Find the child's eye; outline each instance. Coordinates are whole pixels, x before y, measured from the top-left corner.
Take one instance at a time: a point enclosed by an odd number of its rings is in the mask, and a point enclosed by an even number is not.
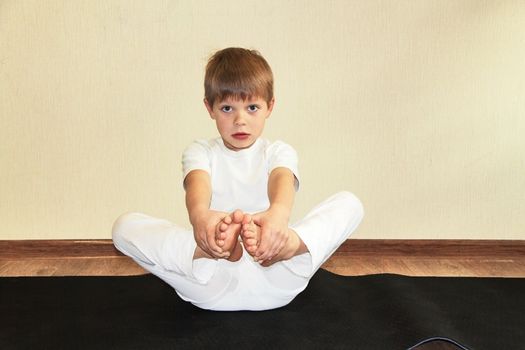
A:
[[[260,108],[256,105],[250,105],[248,108],[249,111],[251,112],[255,112]]]
[[[221,112],[222,111],[227,113],[232,111],[232,107],[230,106],[224,106],[221,108]]]

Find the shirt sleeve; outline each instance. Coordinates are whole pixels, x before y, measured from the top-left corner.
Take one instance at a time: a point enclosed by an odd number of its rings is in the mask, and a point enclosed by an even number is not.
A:
[[[295,179],[295,190],[298,191],[300,179],[298,167],[298,157],[297,153],[293,147],[281,141],[276,141],[269,146],[267,150],[268,164],[268,169],[269,173],[276,168],[280,167],[284,167],[290,169],[294,175]]]
[[[196,140],[185,149],[182,156],[182,161],[183,181],[189,173],[194,170],[203,170],[211,174],[211,148],[207,142],[203,140]]]

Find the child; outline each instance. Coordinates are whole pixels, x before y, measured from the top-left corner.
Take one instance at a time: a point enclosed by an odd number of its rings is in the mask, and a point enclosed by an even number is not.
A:
[[[281,141],[271,142],[260,137],[274,106],[273,75],[268,63],[257,51],[235,48],[228,48],[213,54],[206,67],[204,103],[211,118],[215,121],[220,137],[215,139],[194,141],[185,151],[182,158],[186,203],[192,229],[182,228],[168,221],[137,213],[127,213],[118,218],[113,227],[113,241],[117,248],[173,287],[181,298],[203,309],[220,310],[266,310],[286,305],[305,289],[310,278],[317,270],[357,227],[363,216],[362,204],[355,196],[347,192],[338,193],[317,206],[296,224],[289,226],[288,222],[299,180],[297,155],[292,147]]]

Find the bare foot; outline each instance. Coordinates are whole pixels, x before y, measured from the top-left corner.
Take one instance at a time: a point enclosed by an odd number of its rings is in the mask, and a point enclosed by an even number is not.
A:
[[[236,210],[231,214],[226,216],[222,221],[217,224],[216,231],[216,244],[224,250],[230,254],[226,259],[230,261],[238,261],[242,256],[243,251],[238,239],[241,229],[244,214],[240,210]]]
[[[259,245],[261,228],[254,223],[250,214],[245,214],[242,223],[241,236],[243,244],[246,250],[251,256],[255,256],[256,251]]]
[[[284,246],[279,253],[270,259],[260,262],[262,266],[268,267],[275,263],[279,261],[288,260],[295,256],[308,252],[307,247],[295,231],[289,228],[288,230],[289,234],[289,238]]]

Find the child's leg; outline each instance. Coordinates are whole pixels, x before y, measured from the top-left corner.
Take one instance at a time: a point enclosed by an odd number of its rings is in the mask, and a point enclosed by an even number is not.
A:
[[[193,259],[197,248],[192,231],[181,228],[165,220],[155,218],[139,213],[129,213],[121,216],[115,223],[112,230],[114,243],[117,249],[134,259],[139,265],[162,279],[177,290],[178,294],[184,299],[197,305],[212,300],[220,295],[229,285],[231,278],[228,272],[217,268],[217,261],[213,259]]]
[[[363,217],[363,208],[361,203],[356,196],[348,192],[341,192],[332,196],[311,210],[302,220],[291,226],[291,228],[299,237],[305,245],[309,254],[298,255],[288,260],[282,262],[295,273],[302,276],[308,277],[312,276],[315,272],[351,234],[357,228]]]

